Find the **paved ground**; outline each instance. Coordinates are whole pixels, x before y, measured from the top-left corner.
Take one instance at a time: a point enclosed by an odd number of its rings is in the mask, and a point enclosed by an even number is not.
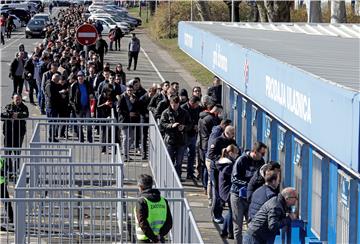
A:
[[[168,53],[159,47],[140,29],[135,31],[138,35],[143,49],[139,56],[138,67],[136,71],[128,71],[127,76],[128,80],[138,75],[141,78],[143,86],[148,87],[155,83],[160,82],[162,77],[166,80],[179,82],[181,88],[185,88],[189,90],[195,85],[200,85],[195,83],[195,78],[185,71],[180,64],[170,57]],[[183,184],[186,190],[186,194],[202,236],[205,243],[227,243],[227,241],[221,239],[219,235],[219,226],[214,224],[211,220],[207,197],[204,194],[199,182],[188,181]],[[0,92],[1,96],[0,105],[2,107],[9,103],[12,92],[12,82],[8,77],[10,63],[14,57],[20,43],[25,44],[26,51],[31,52],[36,44],[42,39],[25,39],[23,28],[15,32],[11,40],[6,40],[6,45],[0,47],[1,57],[1,75]],[[127,65],[127,52],[126,50],[129,37],[125,37],[122,41],[122,51],[114,51],[105,56],[105,60],[110,62],[112,66],[120,62],[125,68]],[[40,116],[40,112],[36,107],[26,103],[29,108],[31,117],[36,117]],[[203,86],[203,94],[205,91]]]

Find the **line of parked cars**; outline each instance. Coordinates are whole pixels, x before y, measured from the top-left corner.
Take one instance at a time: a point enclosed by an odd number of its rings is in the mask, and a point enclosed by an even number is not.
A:
[[[134,16],[129,15],[127,9],[117,5],[112,1],[93,1],[91,5],[88,8],[88,13],[86,17],[94,22],[98,21],[102,24],[103,28],[103,34],[107,34],[117,26],[120,28],[125,35],[130,33],[132,31],[137,27],[141,25],[142,23],[141,19],[133,17]]]

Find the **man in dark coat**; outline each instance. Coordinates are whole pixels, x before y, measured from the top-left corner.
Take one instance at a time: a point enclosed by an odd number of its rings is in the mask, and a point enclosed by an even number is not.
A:
[[[115,50],[119,50],[120,52],[121,38],[123,37],[123,33],[121,29],[121,27],[120,29],[117,25],[115,28]]]
[[[33,95],[34,89],[36,93],[37,96],[38,92],[38,89],[35,78],[34,79],[35,68],[35,64],[37,64],[39,58],[38,55],[34,54],[31,59],[28,59],[25,64],[24,68],[24,72],[23,75],[24,79],[28,81],[29,85],[29,100],[31,104],[34,104],[34,100]]]
[[[264,176],[265,180],[265,184],[259,188],[254,192],[250,202],[249,209],[248,213],[249,221],[254,217],[264,203],[279,193],[277,189],[280,183],[280,173],[275,170],[267,170]]]
[[[292,220],[297,219],[296,214],[289,211],[291,207],[296,205],[298,197],[297,191],[293,188],[289,187],[284,189],[279,193],[277,197],[273,197],[264,204],[257,213],[248,226],[248,230],[244,236],[243,244],[248,244],[274,243],[275,237],[279,230],[285,226],[290,225]]]
[[[172,160],[179,177],[181,180],[181,168],[184,154],[186,146],[186,141],[187,133],[190,127],[188,126],[192,123],[188,112],[181,108],[180,107],[180,99],[177,95],[170,97],[170,106],[162,113],[160,121],[160,126],[165,133],[164,139],[167,149]]]
[[[247,220],[248,204],[246,197],[247,186],[251,178],[256,171],[265,163],[263,158],[266,152],[267,147],[264,143],[260,142],[255,142],[251,151],[247,151],[242,154],[242,156],[237,159],[233,168],[231,179],[232,182],[230,199],[233,213],[234,229],[234,234],[235,240],[240,244],[242,240],[242,231],[243,221],[244,215]]]
[[[222,97],[221,99],[222,93],[222,88],[221,81],[216,75],[213,80],[213,86],[208,88],[208,94],[212,99],[215,103],[221,103],[222,101]]]
[[[104,55],[107,54],[108,50],[108,46],[107,42],[103,39],[101,34],[99,34],[99,37],[97,41],[96,42],[96,50],[98,55],[99,55],[101,66],[103,66],[104,62]]]
[[[140,123],[140,104],[138,98],[134,94],[134,90],[132,85],[128,85],[125,92],[121,95],[116,109],[118,114],[118,123]],[[122,140],[122,147],[125,157],[126,161],[130,161],[131,159],[129,156],[129,149],[134,141],[134,126],[124,126],[121,128]]]
[[[170,82],[168,81],[164,81],[166,82],[161,83],[161,91],[155,94],[150,101],[149,105],[148,106],[148,110],[155,114],[156,110],[157,107],[160,102],[164,99],[166,99],[166,95],[167,91],[168,90],[170,86]]]
[[[1,117],[4,122],[3,123],[4,146],[6,147],[21,148],[26,132],[26,121],[25,119],[29,117],[29,112],[27,107],[22,101],[21,97],[17,93],[13,97],[13,101],[5,107],[3,112],[1,113]],[[8,168],[10,172],[17,171],[19,166],[18,162],[14,169],[12,164],[9,159],[8,164]],[[4,153],[8,154],[12,154],[12,150]],[[14,151],[14,154],[19,154],[19,152]]]
[[[168,234],[171,229],[173,224],[172,217],[169,205],[167,200],[161,196],[159,190],[152,188],[153,184],[153,180],[151,176],[144,174],[140,174],[138,181],[138,185],[140,192],[140,197],[136,203],[135,212],[135,217],[137,238],[137,242],[142,243],[157,243],[159,242],[164,243],[165,241],[164,237]],[[156,204],[156,208],[151,208]],[[157,218],[154,216],[156,211]]]
[[[13,81],[13,95],[16,94],[20,95],[21,96],[23,88],[24,82],[23,75],[25,62],[24,59],[24,52],[18,52],[15,59],[14,59],[10,65],[10,72],[9,76]]]

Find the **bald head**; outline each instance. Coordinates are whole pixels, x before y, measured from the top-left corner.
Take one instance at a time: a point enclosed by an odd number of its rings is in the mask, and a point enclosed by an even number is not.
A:
[[[52,77],[52,81],[56,83],[60,80],[60,75],[56,73],[57,74],[53,74]]]
[[[234,138],[235,134],[235,128],[232,126],[227,126],[225,129],[224,133],[227,138]]]

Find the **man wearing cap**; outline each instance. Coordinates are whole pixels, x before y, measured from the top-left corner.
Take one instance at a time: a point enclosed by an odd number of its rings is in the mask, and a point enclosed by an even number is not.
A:
[[[94,93],[92,88],[90,84],[85,80],[84,74],[81,70],[77,74],[77,81],[72,84],[70,89],[70,93],[69,100],[70,98],[70,103],[77,118],[91,118],[90,107],[90,100],[94,97]],[[84,142],[83,126],[78,126],[81,128],[75,127],[75,132],[78,134],[80,142]],[[91,126],[87,126],[87,138],[88,142],[93,142],[92,134],[92,130]]]
[[[165,242],[164,238],[172,228],[172,217],[168,202],[165,198],[161,196],[159,190],[152,188],[153,184],[153,180],[151,176],[145,174],[141,174],[138,179],[138,185],[140,193],[140,197],[137,202],[136,206],[134,210],[136,231],[137,242],[142,243],[152,243]]]

